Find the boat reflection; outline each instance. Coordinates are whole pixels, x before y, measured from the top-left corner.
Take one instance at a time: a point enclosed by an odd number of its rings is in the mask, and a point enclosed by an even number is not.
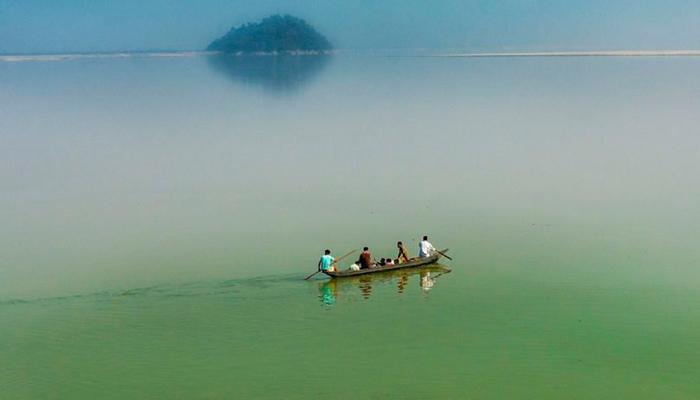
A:
[[[307,84],[326,67],[331,56],[325,55],[289,55],[267,56],[220,54],[213,54],[208,57],[209,64],[212,68],[233,81],[248,84],[259,86],[274,93],[293,92]]]
[[[419,287],[424,294],[433,288],[437,279],[452,270],[442,265],[436,263],[435,265],[395,270],[357,276],[353,277],[337,278],[319,282],[319,299],[322,304],[328,306],[336,304],[340,299],[347,299],[351,300],[360,297],[365,300],[369,300],[375,288],[385,285],[396,285],[396,292],[400,295],[406,292],[412,276],[416,278]]]

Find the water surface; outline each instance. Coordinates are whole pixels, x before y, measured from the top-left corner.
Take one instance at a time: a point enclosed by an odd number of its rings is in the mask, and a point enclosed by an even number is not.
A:
[[[0,63],[0,345],[3,398],[467,398],[698,398],[695,367],[700,356],[700,252],[696,243],[700,230],[700,134],[698,58],[578,58],[476,59],[340,54],[321,60],[224,60],[205,55]],[[429,234],[437,247],[450,247],[454,261],[445,263],[452,271],[427,284],[419,273],[345,282],[303,281],[326,246],[340,254],[369,244],[377,257],[393,256],[395,240],[404,240],[414,252],[421,234]]]

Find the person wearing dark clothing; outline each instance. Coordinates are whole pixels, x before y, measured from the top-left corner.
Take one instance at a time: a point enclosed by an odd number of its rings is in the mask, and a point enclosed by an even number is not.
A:
[[[364,247],[362,252],[357,262],[360,266],[360,269],[365,269],[370,268],[374,265],[371,254],[368,247]]]

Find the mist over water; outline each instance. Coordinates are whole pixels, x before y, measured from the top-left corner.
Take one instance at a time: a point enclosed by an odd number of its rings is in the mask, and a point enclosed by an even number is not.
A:
[[[0,63],[0,341],[3,346],[0,383],[7,398],[134,398],[179,397],[187,398],[430,397],[640,398],[694,398],[700,394],[693,368],[698,358],[698,302],[700,207],[698,177],[700,82],[697,58],[437,58],[342,52],[327,59],[225,59],[210,55]],[[368,244],[376,257],[394,256],[395,241],[404,240],[414,254],[421,234],[429,234],[437,247],[450,247],[450,270],[426,289],[424,275],[412,274],[336,283],[300,280],[314,270],[319,253],[328,246],[337,255]]]

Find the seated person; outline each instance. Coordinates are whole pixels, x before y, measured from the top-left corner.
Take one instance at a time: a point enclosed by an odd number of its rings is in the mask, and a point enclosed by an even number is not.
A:
[[[386,260],[385,265],[390,266],[391,266],[395,265],[393,260],[390,258]]]
[[[386,260],[385,258],[381,258],[379,262],[379,266],[385,266],[386,264]]]
[[[336,271],[335,264],[334,266],[335,258],[329,254],[332,252],[328,249],[326,249],[320,259],[318,263],[318,267],[319,271]]]

